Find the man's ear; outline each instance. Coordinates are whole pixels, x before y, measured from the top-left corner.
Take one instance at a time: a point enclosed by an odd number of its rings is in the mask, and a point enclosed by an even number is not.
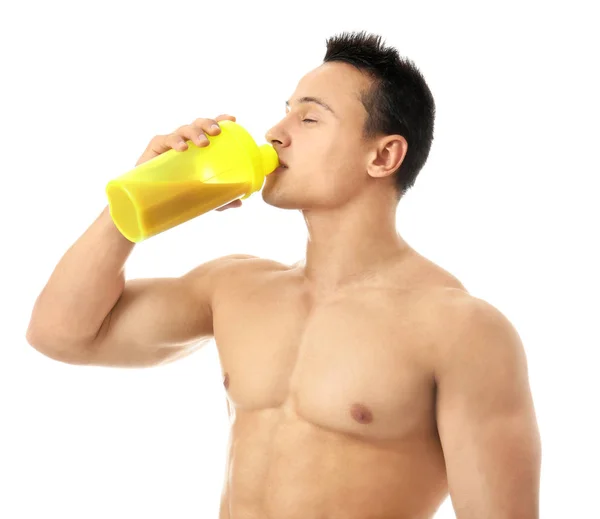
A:
[[[367,164],[367,172],[372,177],[379,178],[386,177],[396,172],[402,163],[406,155],[408,148],[408,144],[405,138],[400,135],[389,135],[383,138],[378,139],[369,157],[369,161]]]

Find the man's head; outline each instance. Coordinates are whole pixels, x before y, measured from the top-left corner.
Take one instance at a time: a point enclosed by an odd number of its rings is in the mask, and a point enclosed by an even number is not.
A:
[[[383,46],[380,36],[361,33],[344,33],[328,39],[324,63],[305,75],[286,104],[286,116],[266,133],[266,139],[271,142],[288,168],[268,176],[262,194],[266,202],[281,208],[306,209],[339,207],[368,192],[392,190],[397,200],[412,186],[428,155],[433,138],[435,106],[433,97],[422,75],[410,60],[400,57],[395,49]]]

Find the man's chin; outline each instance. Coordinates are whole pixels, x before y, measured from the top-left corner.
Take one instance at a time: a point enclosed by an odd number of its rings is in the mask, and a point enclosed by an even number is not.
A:
[[[264,189],[260,192],[265,203],[274,207],[282,209],[301,209],[296,201],[288,197],[285,197],[275,191]]]
[[[264,202],[268,205],[281,209],[300,209],[289,200],[284,200],[274,199],[263,197]]]

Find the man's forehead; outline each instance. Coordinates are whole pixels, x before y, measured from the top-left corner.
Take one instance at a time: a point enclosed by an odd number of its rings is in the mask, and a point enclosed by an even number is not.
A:
[[[316,98],[318,105],[320,101],[335,111],[335,107],[360,102],[361,94],[369,85],[362,74],[349,65],[342,63],[326,63],[303,76],[299,82],[294,93],[289,99],[289,103],[292,104]]]
[[[308,88],[314,88],[322,90],[322,96],[328,91],[335,92],[341,94],[351,95],[364,88],[368,83],[363,75],[355,68],[345,63],[326,63],[310,71],[301,78],[296,89]]]

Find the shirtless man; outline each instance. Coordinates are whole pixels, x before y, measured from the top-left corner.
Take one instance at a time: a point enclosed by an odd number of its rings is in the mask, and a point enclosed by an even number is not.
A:
[[[266,134],[287,167],[268,176],[261,195],[273,207],[302,210],[310,235],[304,260],[291,266],[247,255],[225,256],[201,265],[181,277],[125,280],[124,265],[134,246],[116,230],[107,208],[63,256],[35,303],[26,337],[30,344],[48,357],[71,364],[118,367],[147,367],[173,361],[193,352],[214,337],[218,350],[231,426],[231,430],[219,519],[430,519],[449,493],[458,519],[537,519],[541,446],[529,384],[526,357],[517,331],[499,310],[473,295],[452,275],[417,252],[395,231],[396,205],[426,160],[433,134],[434,101],[421,75],[376,36],[354,33],[329,38],[324,63],[304,76],[287,104],[285,117]],[[189,139],[199,146],[209,145],[203,134],[217,135],[212,125],[228,116],[200,120],[153,139],[137,164],[173,148],[184,150]]]

